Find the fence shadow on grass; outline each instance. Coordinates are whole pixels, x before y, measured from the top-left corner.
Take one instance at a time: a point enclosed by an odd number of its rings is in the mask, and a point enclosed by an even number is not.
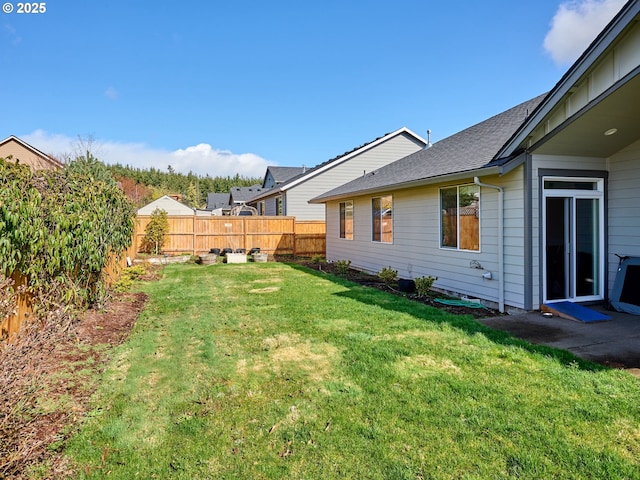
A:
[[[447,324],[462,331],[469,336],[480,334],[496,344],[508,347],[518,347],[530,353],[542,355],[552,359],[567,367],[595,372],[609,370],[610,367],[583,359],[566,350],[533,343],[513,336],[506,332],[490,328],[469,315],[458,315],[411,299],[404,296],[382,291],[377,288],[360,284],[327,272],[318,271],[295,263],[286,263],[291,267],[309,274],[329,280],[347,288],[348,290],[334,294],[370,305],[374,304],[387,310],[407,314],[434,323]]]

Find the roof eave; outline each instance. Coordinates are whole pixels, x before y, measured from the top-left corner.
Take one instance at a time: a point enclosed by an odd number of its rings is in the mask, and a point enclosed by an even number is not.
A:
[[[14,140],[22,146],[41,158],[59,168],[63,168],[64,164],[55,158],[50,155],[46,154],[38,149],[20,139],[20,138],[14,135],[10,135],[10,136],[0,141],[0,145],[4,144],[11,140]]]
[[[628,2],[600,34],[570,68],[508,142],[498,152],[497,157],[507,156],[517,150],[531,133],[569,91],[578,80],[584,76],[593,65],[596,59],[600,57],[612,44],[630,23],[640,12],[640,2]]]
[[[320,196],[309,200],[309,203],[318,204],[359,196],[375,194],[411,188],[443,183],[465,180],[478,175],[487,175],[502,174],[506,165],[501,167],[499,166],[483,167],[476,169],[431,177],[394,184],[348,192],[329,196]]]
[[[405,133],[412,136],[417,140],[421,142],[426,146],[428,142],[420,136],[406,127],[401,127],[401,128],[380,138],[336,159],[317,169],[310,169],[308,175],[303,175],[299,178],[281,187],[281,191],[285,191],[303,182],[312,177],[367,151],[396,136]]]
[[[264,199],[262,198],[267,198],[274,195],[274,194],[278,194],[282,193],[282,189],[278,187],[272,187],[272,188],[253,197],[251,197],[249,201],[253,202],[254,201],[258,201]]]

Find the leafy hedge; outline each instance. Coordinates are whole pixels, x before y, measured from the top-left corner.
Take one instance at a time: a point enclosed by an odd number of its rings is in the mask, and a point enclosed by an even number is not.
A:
[[[32,297],[36,311],[45,311],[64,306],[82,306],[96,302],[103,290],[103,270],[111,255],[120,255],[130,246],[134,227],[134,209],[105,166],[88,154],[73,161],[62,170],[32,172],[27,166],[19,165],[0,159],[0,273],[8,278],[19,272],[28,278],[28,290]]]

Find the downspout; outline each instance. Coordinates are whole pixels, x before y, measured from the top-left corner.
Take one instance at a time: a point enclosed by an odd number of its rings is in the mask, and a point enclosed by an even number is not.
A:
[[[504,278],[504,234],[503,230],[504,212],[504,189],[500,186],[483,183],[480,180],[477,176],[474,179],[474,183],[480,187],[492,188],[493,189],[498,190],[498,260],[499,290],[498,294],[499,302],[499,309],[500,313],[504,313],[505,309],[504,300],[505,285]]]

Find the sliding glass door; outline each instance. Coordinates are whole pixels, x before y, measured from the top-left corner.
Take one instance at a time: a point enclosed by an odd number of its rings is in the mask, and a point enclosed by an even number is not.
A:
[[[543,234],[544,238],[543,261],[543,287],[544,301],[574,300],[579,301],[599,300],[604,298],[604,257],[603,253],[604,229],[603,181],[599,179],[584,179],[544,177],[543,182]]]

